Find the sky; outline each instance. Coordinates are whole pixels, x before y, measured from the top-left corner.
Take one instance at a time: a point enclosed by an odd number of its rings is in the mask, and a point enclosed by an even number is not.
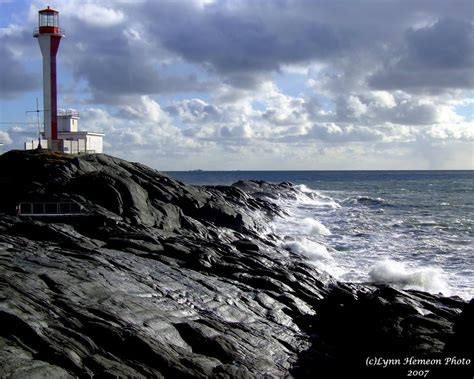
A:
[[[36,99],[42,109],[42,66],[40,48],[32,33],[37,24],[37,12],[48,5],[60,12],[60,25],[66,31],[58,52],[58,103],[60,109],[76,109],[80,114],[79,129],[106,133],[103,152],[129,160],[141,162],[159,170],[336,170],[409,169],[474,169],[474,3],[470,0],[165,0],[60,0],[42,1],[0,0],[0,142],[2,151],[21,148],[24,141],[36,138]]]

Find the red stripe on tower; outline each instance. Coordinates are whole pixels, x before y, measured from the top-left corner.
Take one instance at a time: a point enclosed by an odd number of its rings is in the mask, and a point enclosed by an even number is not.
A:
[[[53,35],[51,36],[50,51],[50,65],[51,73],[50,78],[51,82],[50,86],[51,90],[51,140],[58,140],[57,111],[57,82],[56,61],[56,57],[61,37],[62,36]]]

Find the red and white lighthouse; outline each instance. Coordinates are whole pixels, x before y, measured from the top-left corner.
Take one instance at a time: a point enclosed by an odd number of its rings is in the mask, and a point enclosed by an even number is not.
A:
[[[54,150],[61,150],[61,142],[58,138],[57,99],[56,57],[61,39],[64,35],[59,25],[59,12],[48,7],[39,11],[38,26],[34,33],[34,37],[38,39],[43,58],[43,99],[44,121],[44,136],[48,141],[49,147]]]
[[[33,35],[38,39],[43,58],[43,100],[44,122],[44,131],[37,141],[25,141],[25,150],[30,150],[40,148],[47,148],[54,151],[69,154],[96,153],[102,153],[103,149],[103,133],[84,131],[78,131],[78,125],[79,115],[77,111],[73,110],[60,110],[58,114],[57,95],[56,57],[61,39],[64,35],[59,25],[59,12],[48,7],[39,11],[38,26]]]

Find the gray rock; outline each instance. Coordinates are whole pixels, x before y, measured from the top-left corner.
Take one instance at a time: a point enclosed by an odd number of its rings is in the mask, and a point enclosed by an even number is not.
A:
[[[472,305],[455,298],[446,298],[415,291],[399,291],[392,288],[338,283],[328,275],[317,271],[300,257],[281,251],[265,223],[283,211],[271,200],[277,197],[295,198],[297,190],[291,183],[239,182],[230,187],[217,186],[197,187],[186,185],[142,165],[104,155],[64,156],[41,151],[13,152],[0,155],[0,183],[8,183],[0,200],[0,324],[0,377],[84,377],[185,378],[324,377],[326,368],[334,378],[346,368],[372,375],[363,365],[363,356],[380,352],[389,355],[414,354],[420,357],[451,353],[460,357],[471,351],[465,347],[472,339]],[[61,201],[88,202],[93,210],[88,216],[31,219],[14,215],[18,201]]]

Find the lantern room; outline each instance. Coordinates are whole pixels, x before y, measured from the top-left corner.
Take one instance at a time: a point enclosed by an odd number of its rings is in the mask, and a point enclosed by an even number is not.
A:
[[[39,34],[50,34],[61,35],[63,34],[59,26],[59,12],[53,9],[48,6],[47,8],[39,11],[38,14],[38,28],[35,33],[35,38]]]

